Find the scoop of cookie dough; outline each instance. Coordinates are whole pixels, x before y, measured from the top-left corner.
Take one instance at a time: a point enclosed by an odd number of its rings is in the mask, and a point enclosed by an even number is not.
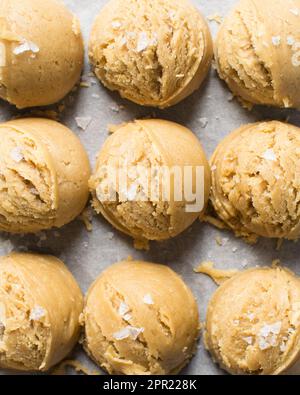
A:
[[[113,225],[120,230],[136,239],[161,240],[176,236],[193,223],[199,216],[207,202],[210,188],[210,177],[208,164],[203,150],[199,141],[192,132],[180,125],[165,120],[137,120],[137,121],[121,125],[117,129],[106,141],[98,156],[96,168],[90,182],[94,208],[100,213]],[[194,197],[188,198],[187,190],[196,192],[198,205]],[[184,179],[184,170],[188,175],[190,166],[191,179]],[[176,165],[178,172],[176,176],[172,172]],[[115,183],[115,173],[120,177]],[[204,174],[197,173],[197,168]],[[123,177],[119,170],[124,170]],[[189,205],[188,200],[195,202]]]
[[[176,273],[166,266],[140,261],[124,261],[110,267],[101,274],[91,287],[87,295],[84,312],[85,332],[84,348],[95,362],[111,374],[176,374],[185,366],[194,354],[199,331],[199,324],[197,304],[190,289]]]
[[[34,254],[15,253],[0,258],[0,368],[5,369],[14,369],[28,371],[46,371],[67,356],[77,342],[80,330],[79,317],[83,308],[83,299],[82,294],[75,280],[64,264],[56,258],[50,256]]]
[[[298,239],[300,235],[300,213],[299,208],[300,196],[299,192],[300,182],[299,176],[300,156],[300,129],[292,125],[275,121],[245,125],[232,133],[221,142],[214,153],[211,160],[212,172],[212,187],[211,200],[214,208],[219,217],[235,232],[237,236],[241,236],[251,241],[255,241],[258,236],[274,238]]]
[[[198,89],[206,76],[210,67],[213,53],[211,36],[207,25],[204,19],[197,9],[187,0],[154,0],[150,2],[146,0],[110,0],[97,17],[94,24],[90,40],[89,50],[90,60],[95,69],[95,73],[105,86],[113,91],[117,90],[124,97],[138,104],[163,108],[171,106],[179,102]]]
[[[299,361],[300,353],[300,280],[294,274],[283,268],[261,268],[251,269],[240,273],[223,283],[215,293],[209,303],[206,322],[205,342],[208,349],[217,363],[224,369],[233,374],[278,375],[287,370],[293,365]]]
[[[88,181],[90,174],[90,169],[88,159],[83,147],[78,139],[68,128],[54,121],[36,118],[25,118],[0,124],[1,143],[0,148],[0,230],[15,233],[33,233],[53,227],[60,227],[71,221],[82,212],[88,199]]]
[[[66,9],[62,2],[57,0],[10,0],[1,2],[0,9],[0,97],[20,108],[49,105],[61,100],[73,87],[79,79],[83,65],[83,43],[79,21],[70,11]]]
[[[300,108],[300,99],[298,89],[300,82],[300,59],[299,55],[300,43],[300,0],[268,0],[264,1],[256,0],[241,0],[225,20],[217,37],[215,54],[220,77],[226,82],[233,93],[247,103],[276,106],[290,108]]]

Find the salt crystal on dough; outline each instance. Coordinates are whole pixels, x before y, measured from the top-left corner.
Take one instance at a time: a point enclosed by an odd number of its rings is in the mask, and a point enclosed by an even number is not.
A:
[[[294,8],[296,9],[290,9],[290,12],[296,16],[299,16],[300,14],[300,12],[298,8]]]
[[[128,326],[113,334],[113,337],[117,340],[122,340],[130,337],[131,338],[134,340],[136,340],[140,334],[144,332],[144,328],[140,328],[129,326]]]
[[[281,42],[281,37],[279,36],[273,36],[272,38],[272,42],[274,46],[279,46]]]
[[[20,147],[15,147],[10,153],[11,158],[16,162],[18,163],[22,161],[24,158],[22,151],[22,148]]]
[[[34,320],[34,321],[38,320],[46,315],[46,312],[44,308],[40,306],[36,306],[31,310],[30,315],[30,320]]]
[[[143,51],[147,48],[149,43],[147,33],[143,32],[142,31],[139,35],[138,40],[136,51],[138,52],[142,52]]]
[[[146,294],[143,298],[143,301],[145,304],[152,305],[154,304],[152,297],[150,294]]]
[[[264,153],[262,157],[266,160],[272,161],[276,161],[276,156],[273,150],[271,149],[267,149]]]
[[[15,55],[19,55],[26,52],[31,52],[35,54],[39,52],[40,49],[39,48],[36,44],[30,41],[23,41],[20,45],[14,48],[13,52]]]
[[[118,311],[119,315],[123,316],[127,313],[128,313],[130,309],[129,308],[127,304],[123,302],[121,302],[119,306],[119,307]]]
[[[112,23],[112,27],[115,29],[119,29],[121,27],[121,23],[118,21],[113,21]]]
[[[253,344],[253,340],[252,336],[248,336],[250,337],[244,337],[243,339],[248,345],[252,345]]]

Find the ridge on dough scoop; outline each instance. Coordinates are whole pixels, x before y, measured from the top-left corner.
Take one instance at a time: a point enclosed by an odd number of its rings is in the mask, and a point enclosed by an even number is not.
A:
[[[209,70],[213,56],[212,39],[206,22],[197,9],[187,0],[154,0],[150,2],[146,0],[109,0],[95,20],[90,39],[89,48],[90,61],[95,70],[95,74],[106,87],[113,91],[117,90],[124,97],[138,104],[163,108],[171,106],[179,102],[199,88]]]

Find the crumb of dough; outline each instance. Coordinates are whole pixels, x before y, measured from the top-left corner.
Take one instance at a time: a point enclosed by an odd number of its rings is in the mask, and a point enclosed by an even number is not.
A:
[[[271,267],[273,268],[277,268],[275,267],[281,266],[281,262],[280,259],[274,259],[272,262]]]
[[[277,240],[276,249],[278,251],[280,251],[283,243],[284,239],[281,238]]]
[[[91,210],[87,207],[77,218],[83,222],[85,226],[87,231],[90,232],[93,230],[92,219],[92,214]]]
[[[238,271],[240,270],[234,269],[222,270],[214,268],[214,263],[210,262],[202,262],[198,267],[194,269],[194,272],[204,274],[208,276],[218,285],[220,285],[240,272]]]
[[[219,246],[223,246],[222,238],[219,236],[218,235],[215,239],[217,245]]]
[[[225,225],[225,223],[218,219],[212,216],[208,215],[205,215],[200,218],[201,222],[204,222],[214,226],[215,227],[221,230],[224,230],[229,228]]]
[[[85,81],[81,81],[80,83],[80,87],[85,88],[90,88],[91,86],[91,84],[90,83]]]
[[[91,370],[78,361],[76,360],[66,360],[62,362],[56,367],[55,367],[51,374],[54,375],[66,375],[66,371],[68,367],[69,367],[73,368],[76,372],[81,373],[85,375],[101,375],[101,372],[97,370]]]
[[[142,250],[149,251],[150,247],[149,244],[149,240],[143,239],[134,239],[134,248],[137,250]]]
[[[107,127],[108,132],[111,134],[115,133],[115,132],[121,128],[121,127],[126,125],[126,123],[121,123],[123,124],[114,125],[116,124],[108,124]]]

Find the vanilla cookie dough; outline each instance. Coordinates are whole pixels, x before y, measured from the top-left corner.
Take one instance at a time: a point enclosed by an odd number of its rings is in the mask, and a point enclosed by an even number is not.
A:
[[[77,342],[80,331],[79,317],[83,308],[83,299],[82,294],[73,276],[59,259],[51,256],[27,253],[14,253],[0,258],[0,368],[28,371],[46,371],[66,357]]]
[[[163,108],[171,106],[181,101],[198,89],[208,73],[211,64],[213,53],[212,39],[206,22],[198,10],[187,0],[123,0],[110,0],[102,10],[95,20],[90,39],[89,48],[90,61],[97,76],[104,85],[111,90],[120,92],[121,96],[138,104]]]
[[[300,280],[292,272],[280,267],[275,268],[255,268],[239,273],[221,285],[212,297],[208,307],[206,323],[205,340],[206,346],[214,359],[222,368],[232,374],[273,375],[277,375],[287,371],[295,364],[299,364],[300,350]]]
[[[1,1],[0,8],[0,97],[19,108],[50,105],[60,100],[69,93],[79,79],[83,65],[83,41],[81,33],[79,20],[64,6],[63,2],[56,0],[11,0]]]
[[[234,94],[241,99],[247,105],[258,104],[289,108],[300,108],[300,98],[298,90],[300,79],[300,0],[241,0],[225,20],[216,39],[215,54],[219,75],[227,84]]]
[[[251,242],[255,242],[258,236],[273,238],[297,240],[300,235],[300,213],[299,208],[300,196],[299,192],[300,184],[299,172],[300,162],[300,129],[290,124],[274,121],[244,125],[226,137],[219,145],[211,158],[212,182],[211,202],[217,215],[239,236],[246,238]]]
[[[60,227],[71,221],[82,212],[87,202],[89,193],[88,188],[88,180],[90,176],[90,167],[86,153],[78,138],[67,128],[61,124],[50,120],[38,118],[25,118],[7,122],[0,125],[1,142],[0,147],[0,230],[13,233],[34,233],[44,229],[49,229],[53,227]]]
[[[137,120],[117,127],[116,131],[107,139],[98,156],[95,171],[90,180],[90,186],[95,210],[103,215],[114,227],[138,240],[161,240],[173,237],[184,231],[188,227],[203,213],[209,195],[210,185],[210,170],[204,152],[199,141],[191,131],[180,125],[172,122],[161,120]],[[183,167],[190,166],[192,176],[190,180],[184,178],[184,172],[190,172]],[[189,199],[187,190],[196,191],[198,205],[194,197]],[[177,175],[171,176],[175,165]],[[115,182],[117,172],[119,176],[119,182]],[[118,170],[126,172],[123,176]],[[181,193],[176,195],[176,190]]]
[[[124,261],[111,266],[102,273],[90,288],[86,297],[84,312],[85,334],[84,346],[86,351],[95,362],[110,374],[124,374],[129,375],[148,374],[176,374],[188,363],[195,351],[200,328],[197,305],[192,293],[180,276],[166,266],[140,261]]]

